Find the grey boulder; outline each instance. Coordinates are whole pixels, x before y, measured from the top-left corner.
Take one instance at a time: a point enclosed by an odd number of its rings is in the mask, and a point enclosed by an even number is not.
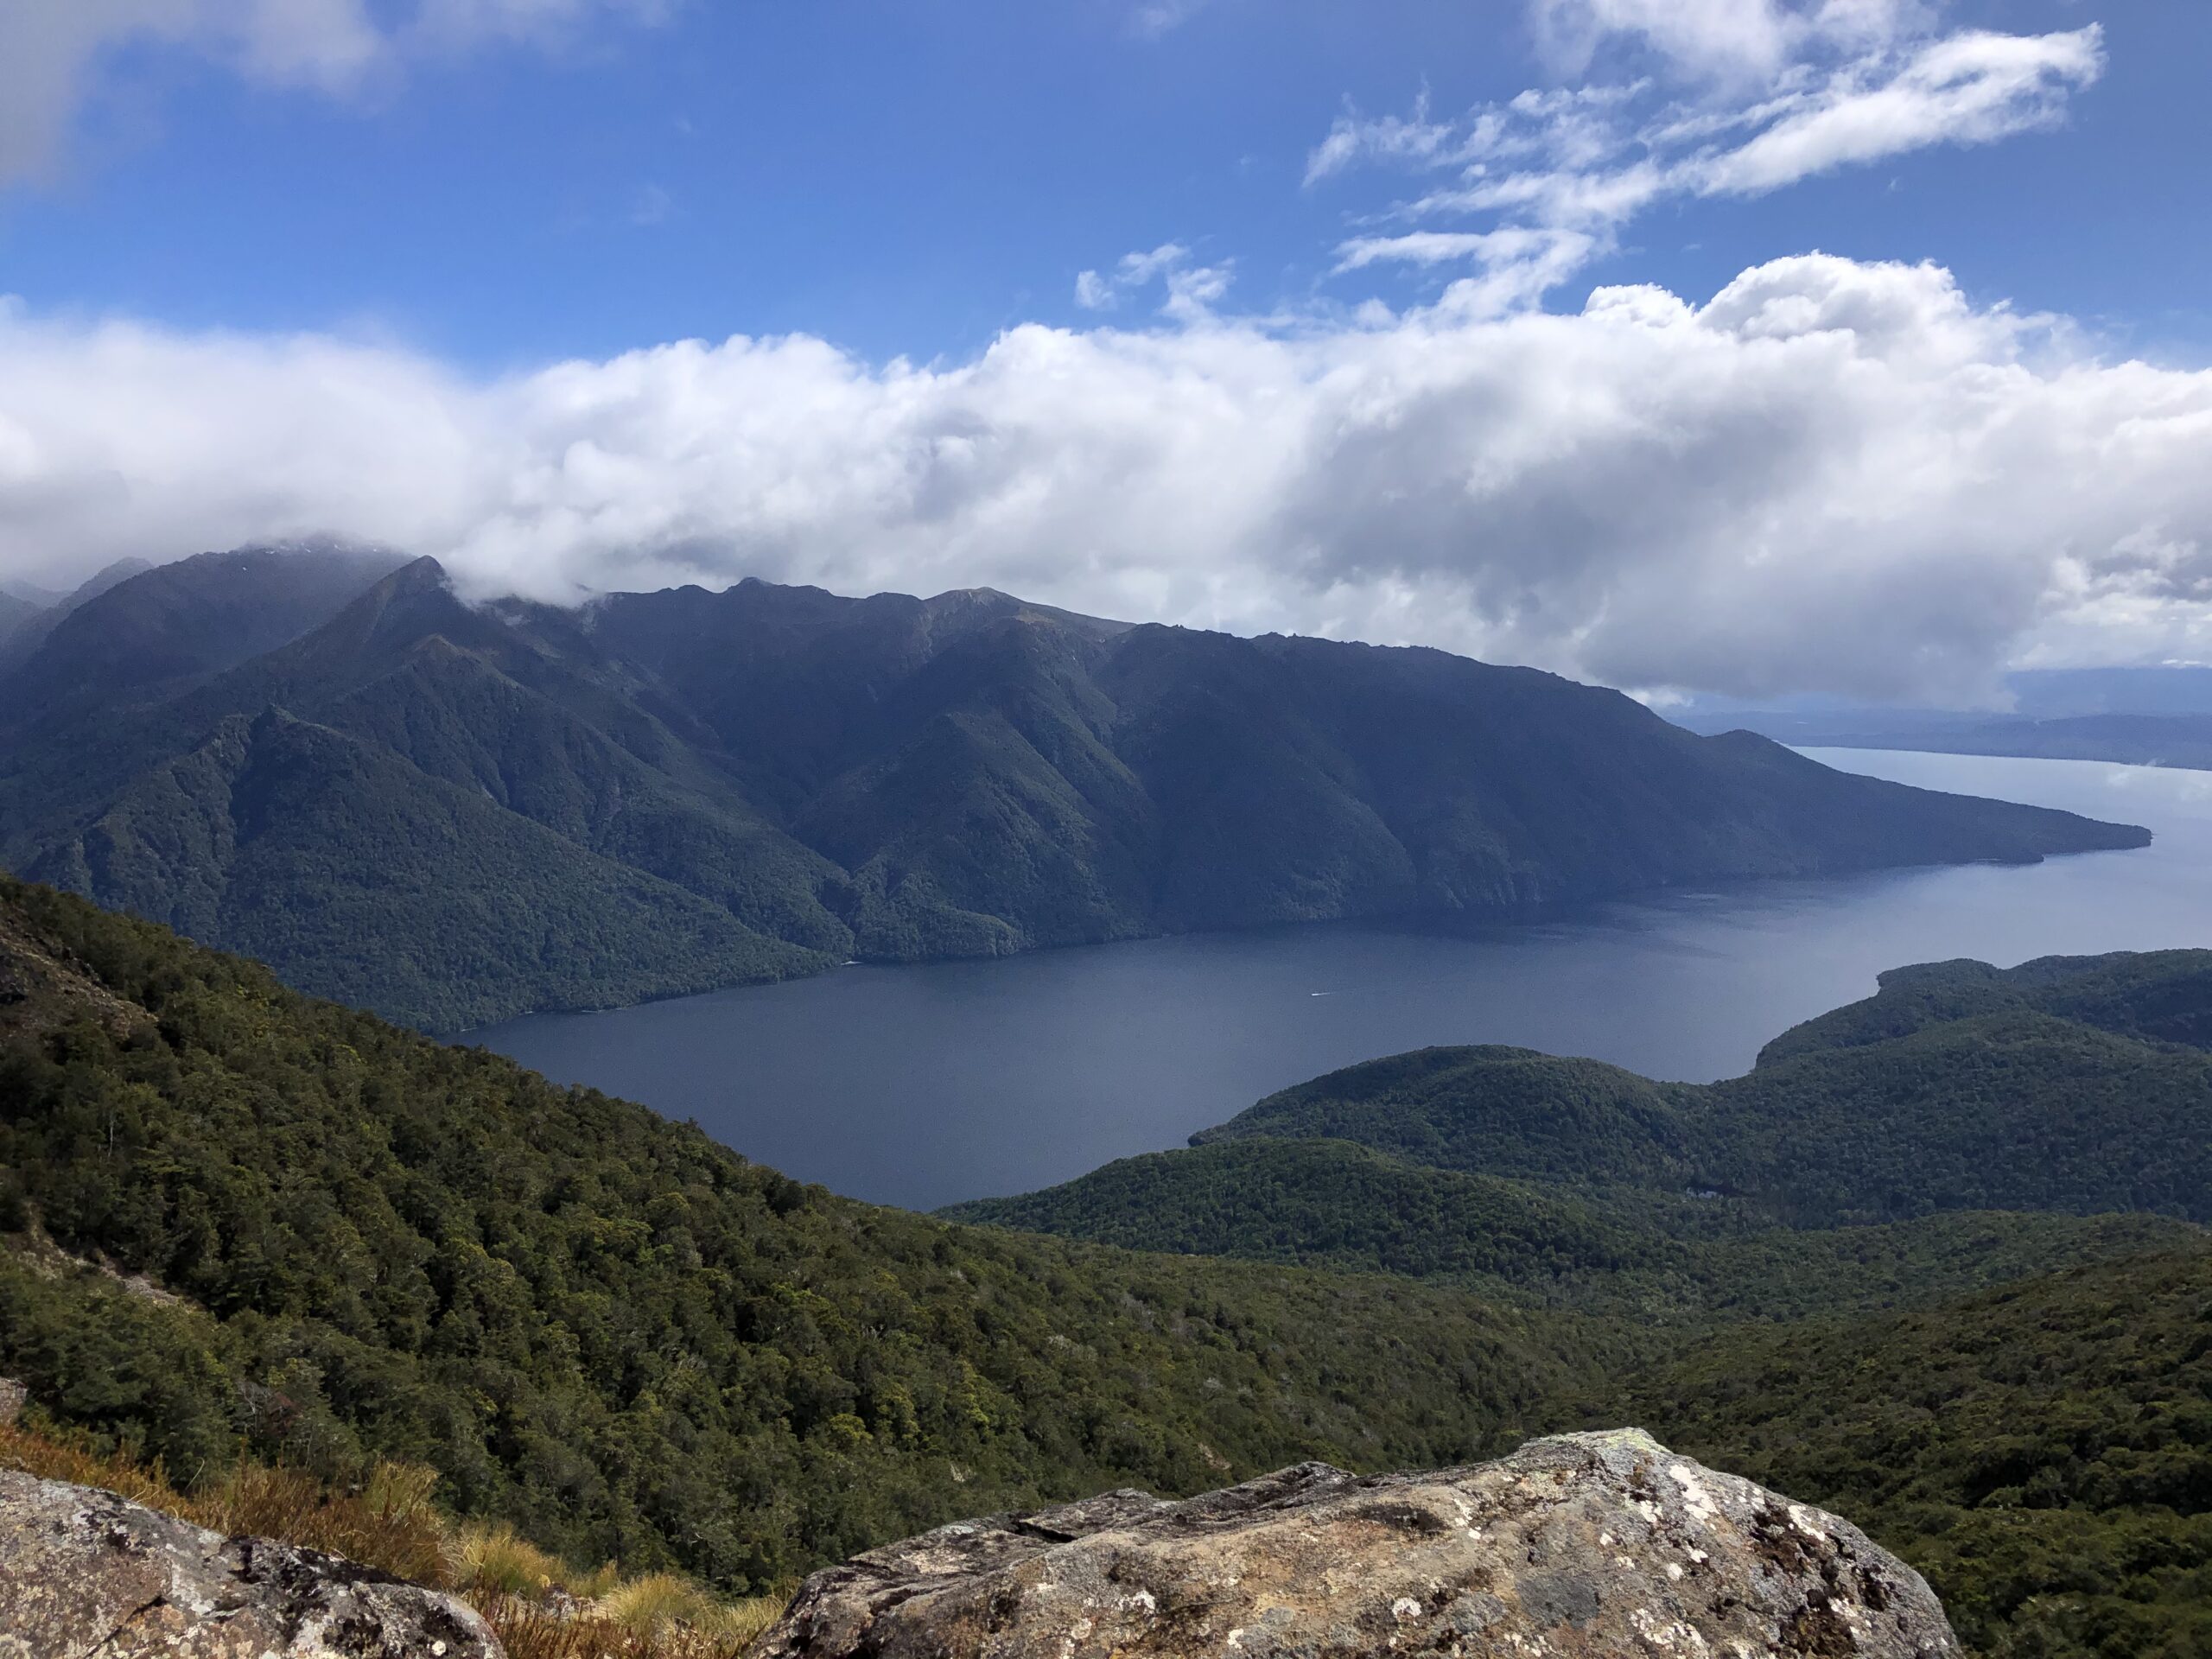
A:
[[[1236,1659],[1351,1659],[1351,1656],[1554,1656],[1557,1659],[1959,1659],[1961,1650],[1922,1577],[1844,1521],[1672,1453],[1638,1430],[1541,1439],[1494,1463],[1438,1472],[1358,1478],[1313,1463],[1185,1502],[1126,1491],[1036,1514],[963,1522],[863,1554],[810,1579],[785,1618],[753,1651],[762,1659],[1173,1659],[1203,1654]]]
[[[226,1538],[98,1490],[0,1471],[0,1659],[122,1659],[158,1655],[168,1659],[504,1659],[500,1645],[476,1611],[450,1596],[399,1580],[336,1556],[256,1538]]]

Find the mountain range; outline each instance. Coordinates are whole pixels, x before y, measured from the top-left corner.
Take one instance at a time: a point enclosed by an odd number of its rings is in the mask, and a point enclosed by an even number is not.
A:
[[[1618,693],[1430,651],[1115,624],[982,590],[855,599],[765,583],[606,596],[583,607],[462,602],[436,563],[327,543],[207,555],[131,575],[15,634],[0,689],[0,861],[19,872],[269,961],[293,983],[431,1030],[456,1031],[534,1009],[594,1007],[814,971],[849,957],[908,962],[1186,931],[1357,917],[1488,918],[1663,887],[2142,845],[2144,830],[1836,773],[1751,733],[1694,737]]]
[[[1746,728],[1792,745],[2105,761],[2190,769],[2212,769],[2212,668],[2186,664],[2124,668],[2028,671],[2007,676],[2004,687],[2013,705],[2010,711],[1988,713],[1807,699],[1789,707],[1753,708],[1728,702],[1693,704],[1669,715],[1687,729],[1708,734]]]

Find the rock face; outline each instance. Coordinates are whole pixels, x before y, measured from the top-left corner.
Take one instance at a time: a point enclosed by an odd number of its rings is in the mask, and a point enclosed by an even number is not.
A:
[[[504,1659],[500,1646],[477,1613],[457,1600],[333,1556],[255,1538],[226,1539],[100,1491],[0,1471],[0,1659],[121,1659],[158,1655],[166,1659],[274,1659],[277,1656],[340,1659]]]
[[[1358,1478],[1313,1463],[1182,1503],[1125,1491],[1027,1516],[1001,1516],[947,1527],[816,1574],[755,1653],[767,1659],[1128,1659],[1204,1655],[1243,1659],[1350,1659],[1350,1656],[1494,1655],[1704,1659],[1957,1659],[1961,1651],[1926,1582],[1847,1522],[1672,1454],[1639,1430],[1540,1439],[1499,1462],[1435,1473]]]

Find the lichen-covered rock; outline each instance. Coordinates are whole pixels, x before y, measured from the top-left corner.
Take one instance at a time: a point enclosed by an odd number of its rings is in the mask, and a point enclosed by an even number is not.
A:
[[[1925,1581],[1847,1522],[1673,1454],[1639,1431],[1540,1439],[1502,1461],[1441,1472],[1359,1478],[1312,1463],[1186,1502],[1122,1492],[1039,1514],[961,1522],[817,1573],[755,1653],[773,1659],[1142,1659],[1205,1654],[1235,1659],[1433,1655],[1720,1659],[1956,1659],[1961,1651]]]
[[[269,1659],[330,1656],[334,1659],[504,1659],[499,1643],[475,1611],[454,1599],[334,1556],[260,1539],[226,1538],[100,1491],[0,1471],[0,1659]]]

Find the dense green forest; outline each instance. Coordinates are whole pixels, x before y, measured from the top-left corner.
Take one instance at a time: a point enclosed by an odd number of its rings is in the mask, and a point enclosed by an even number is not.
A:
[[[431,1031],[459,1031],[532,1009],[600,1006],[815,969],[836,959],[955,957],[1171,931],[1359,916],[1486,918],[1662,887],[2143,845],[2145,830],[1838,773],[1749,733],[1695,737],[1617,692],[1432,652],[1112,624],[985,591],[858,599],[764,583],[607,596],[584,610],[463,604],[429,559],[379,575],[372,556],[331,548],[214,553],[130,575],[79,603],[21,657],[0,653],[0,864],[269,963],[290,983]]]
[[[2212,1650],[2212,1258],[2201,1248],[2036,1278],[1933,1309],[1857,1319],[1737,1325],[1687,1345],[1666,1366],[1626,1380],[1624,1414],[1661,1426],[1673,1446],[1848,1516],[1927,1574],[1966,1642],[1991,1659],[2197,1659]]]
[[[957,1226],[849,1202],[747,1162],[696,1131],[588,1090],[562,1090],[489,1053],[445,1046],[282,988],[266,971],[52,893],[0,883],[0,1220],[16,1245],[0,1268],[0,1364],[60,1418],[133,1438],[181,1471],[219,1467],[240,1445],[337,1474],[367,1454],[435,1463],[461,1511],[504,1516],[579,1558],[673,1561],[737,1591],[958,1516],[1131,1483],[1187,1491],[1313,1454],[1362,1465],[1452,1462],[1495,1450],[1556,1421],[1567,1380],[1598,1362],[1580,1335],[1440,1287],[1135,1255]],[[164,1294],[137,1294],[121,1275],[146,1275]]]
[[[1974,963],[1931,964],[1885,975],[1878,995],[1778,1037],[1748,1075],[1709,1086],[1660,1084],[1602,1064],[1496,1047],[1431,1049],[1354,1066],[1273,1096],[1194,1141],[1203,1144],[1250,1139],[1346,1139],[1419,1165],[1588,1188],[1719,1192],[1789,1225],[1821,1226],[1897,1220],[1964,1209],[2149,1212],[2212,1221],[2212,952],[2177,951],[2109,959],[2049,959],[2004,972]]]
[[[266,970],[44,889],[0,882],[0,1370],[29,1383],[35,1414],[162,1458],[182,1480],[217,1476],[244,1449],[342,1480],[372,1456],[428,1461],[455,1511],[505,1520],[576,1558],[677,1564],[737,1592],[939,1521],[1129,1484],[1190,1492],[1311,1455],[1365,1469],[1467,1460],[1551,1429],[1637,1422],[1681,1449],[1851,1516],[1929,1574],[1976,1653],[1997,1659],[2174,1659],[2206,1651],[2212,1564],[2212,1238],[2179,1216],[2090,1212],[2110,1191],[2163,1192],[2203,1136],[2177,1066],[2200,1062],[2205,956],[1923,969],[1887,977],[1881,996],[1792,1033],[1759,1068],[1814,1147],[1858,1141],[1873,1192],[1827,1196],[1850,1173],[1840,1153],[1799,1185],[1686,1190],[1655,1147],[1700,1166],[1705,1109],[1624,1072],[1517,1054],[1414,1055],[1262,1102],[1235,1133],[992,1210],[1029,1226],[1079,1224],[1103,1243],[876,1210],[791,1181],[652,1113],[286,990]],[[1966,1208],[1982,1186],[2028,1190],[2004,1158],[1970,1191],[1942,1158],[1910,1190],[1894,1183],[1919,1154],[1878,1143],[1910,1132],[1947,1147],[2003,1119],[2003,1099],[1930,1130],[1920,1113],[1867,1114],[1869,1082],[1964,1065],[1964,1100],[2003,1086],[2040,1124],[2107,1113],[2094,1150],[2053,1162],[2039,1213]],[[2012,1055],[2000,1074],[1972,1065],[1974,1032]],[[1829,1129],[1817,1133],[1820,1068],[1834,1067]],[[2119,1089],[2126,1066],[2180,1093]],[[1376,1145],[1310,1136],[1368,1122]],[[1724,1087],[1719,1121],[1761,1109]],[[1586,1170],[1565,1162],[1581,1134],[1597,1135]]]
[[[1777,1319],[1933,1302],[2018,1276],[2194,1243],[2206,1235],[2186,1221],[2137,1213],[2086,1216],[1964,1210],[1887,1224],[1792,1230],[1746,1202],[1614,1186],[1601,1192],[1424,1166],[1343,1141],[1251,1138],[1120,1160],[1059,1189],[950,1207],[944,1216],[1149,1250],[1298,1263],[1350,1272],[1385,1272],[1459,1283],[1497,1297],[1544,1306],[1695,1325],[1717,1317]]]

